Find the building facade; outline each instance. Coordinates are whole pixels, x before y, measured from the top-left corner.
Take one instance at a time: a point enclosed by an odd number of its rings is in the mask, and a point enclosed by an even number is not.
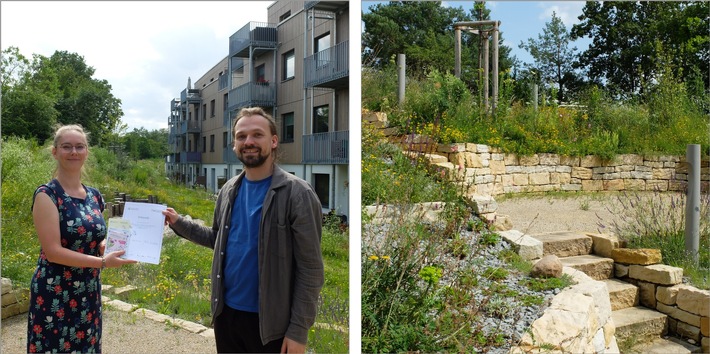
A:
[[[189,186],[198,186],[216,193],[225,181],[239,174],[244,169],[232,150],[232,127],[237,113],[244,107],[260,106],[272,115],[276,122],[280,141],[278,162],[281,167],[307,181],[313,186],[321,201],[324,214],[333,210],[339,215],[348,215],[349,175],[348,157],[349,145],[349,47],[349,7],[347,1],[314,1],[304,2],[279,0],[269,6],[267,23],[251,22],[244,25],[229,38],[226,57],[193,83],[188,77],[186,88],[170,102],[169,129],[169,141],[171,152],[166,159],[166,170],[170,178]]]

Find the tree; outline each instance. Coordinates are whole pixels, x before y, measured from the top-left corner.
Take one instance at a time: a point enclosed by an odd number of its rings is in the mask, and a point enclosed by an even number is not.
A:
[[[558,89],[557,96],[557,101],[562,102],[565,97],[565,82],[567,78],[574,77],[574,71],[573,64],[576,54],[577,47],[570,48],[570,36],[564,24],[558,16],[553,12],[551,21],[546,23],[543,33],[538,35],[538,39],[528,38],[527,43],[521,42],[519,47],[528,51],[533,58],[534,62],[525,66],[533,75],[538,81],[541,87],[545,87],[547,82],[552,82],[556,84]]]
[[[571,27],[571,39],[588,37],[593,39],[591,46],[580,55],[579,67],[586,67],[590,80],[597,82],[604,82],[609,90],[618,96],[644,95],[646,90],[643,84],[652,83],[658,75],[658,48],[668,51],[673,60],[670,64],[681,81],[689,81],[693,75],[703,75],[704,82],[708,82],[710,69],[710,35],[708,29],[710,25],[710,3],[706,2],[587,2],[580,17],[581,22]]]

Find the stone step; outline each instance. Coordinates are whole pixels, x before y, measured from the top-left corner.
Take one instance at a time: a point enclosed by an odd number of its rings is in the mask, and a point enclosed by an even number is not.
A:
[[[636,343],[640,344],[652,341],[659,338],[667,333],[667,316],[659,312],[643,307],[638,306],[623,309],[612,312],[612,319],[617,328],[615,334],[619,345],[623,347],[623,343]]]
[[[608,289],[612,311],[614,311],[639,305],[639,291],[638,287],[632,284],[612,278],[601,280],[606,283]]]
[[[543,242],[543,256],[553,254],[561,258],[566,257],[582,255],[586,255],[591,253],[592,245],[593,241],[591,237],[586,236],[584,233],[571,231],[558,231],[560,232],[555,232],[536,234],[531,236],[539,241]]]
[[[630,352],[649,354],[668,354],[670,353],[677,354],[703,353],[701,347],[696,346],[679,339],[672,337],[666,338],[659,338],[649,342],[640,344],[632,348]]]
[[[614,261],[610,258],[606,258],[593,255],[578,255],[580,256],[575,256],[560,258],[560,260],[563,266],[567,266],[575,269],[581,271],[594,280],[601,280],[613,277]]]

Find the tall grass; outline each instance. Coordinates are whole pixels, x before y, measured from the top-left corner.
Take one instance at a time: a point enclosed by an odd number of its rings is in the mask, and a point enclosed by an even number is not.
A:
[[[211,321],[209,296],[212,250],[174,236],[164,238],[160,265],[140,264],[103,270],[102,283],[119,287],[127,285],[137,286],[137,290],[120,295],[120,299],[168,315],[208,325]],[[34,229],[31,213],[32,194],[38,186],[50,180],[55,164],[47,146],[39,146],[31,140],[10,138],[2,141],[2,226],[2,275],[11,279],[15,284],[28,286],[39,254],[39,244]],[[100,190],[108,203],[118,191],[137,197],[157,196],[160,203],[173,207],[180,213],[203,221],[211,226],[214,207],[214,196],[200,189],[192,189],[174,184],[165,177],[163,161],[159,160],[129,160],[102,148],[92,148],[86,165],[87,175],[83,182]],[[331,326],[314,327],[310,334],[309,348],[320,352],[347,352],[347,344],[343,330],[347,330],[348,318],[348,234],[336,227],[324,227],[322,245],[326,274],[317,321]]]

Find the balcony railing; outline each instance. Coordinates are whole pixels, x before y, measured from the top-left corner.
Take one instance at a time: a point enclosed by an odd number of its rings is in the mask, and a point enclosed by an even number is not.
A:
[[[229,52],[230,57],[236,56],[241,57],[249,57],[249,50],[250,46],[265,49],[276,48],[277,42],[277,31],[276,26],[277,25],[259,22],[250,22],[236,32],[230,37]]]
[[[186,89],[181,92],[181,99],[180,97],[181,102],[197,102],[201,101],[200,93],[200,89]]]
[[[344,131],[339,131],[323,133],[319,133],[303,136],[303,152],[302,163],[313,164],[348,164],[349,145],[348,130]]]
[[[349,41],[345,41],[334,46],[314,54],[304,59],[304,87],[322,87],[335,88],[348,86],[349,68],[349,62],[348,57],[349,49]]]
[[[276,104],[275,90],[272,84],[266,83],[249,82],[238,87],[230,91],[228,100],[229,102],[228,110],[235,110],[242,107],[254,106],[267,107],[272,107]]]
[[[201,163],[201,153],[199,152],[180,152],[180,157],[178,163]]]
[[[219,77],[219,85],[218,90],[220,91],[224,89],[228,88],[229,82],[229,74],[224,74],[220,76]]]
[[[180,130],[178,131],[182,134],[189,133],[200,133],[201,129],[199,120],[190,120],[186,121],[183,121],[179,123]]]
[[[341,9],[346,8],[350,5],[348,1],[306,1],[304,4],[304,10],[314,9],[319,10],[334,12]]]
[[[232,149],[231,141],[227,147],[223,147],[223,163],[239,163],[239,161],[236,155]]]

